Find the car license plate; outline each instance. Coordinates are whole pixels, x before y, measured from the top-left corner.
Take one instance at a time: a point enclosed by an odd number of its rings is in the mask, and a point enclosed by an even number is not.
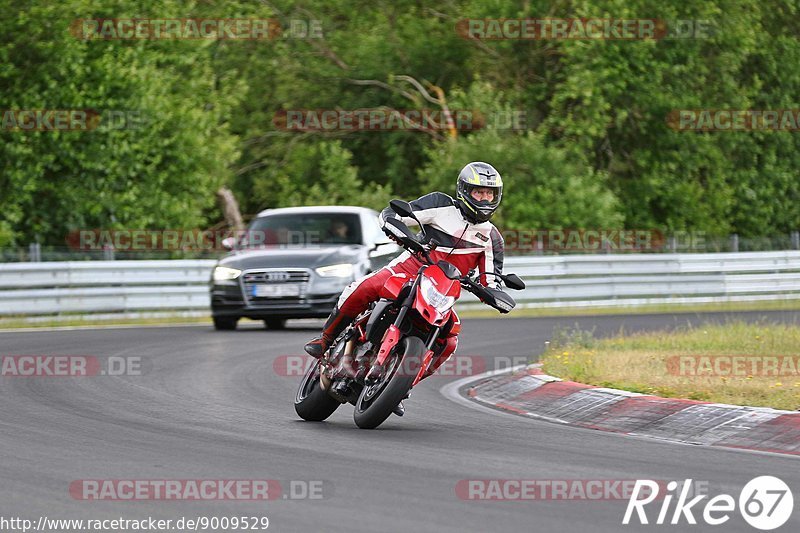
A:
[[[273,298],[299,296],[301,293],[301,284],[290,284],[257,284],[253,286],[252,293],[252,297]]]

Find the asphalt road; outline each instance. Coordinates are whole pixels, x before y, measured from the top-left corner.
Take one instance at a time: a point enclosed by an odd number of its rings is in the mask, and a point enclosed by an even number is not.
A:
[[[271,531],[412,531],[416,532],[513,531],[612,532],[623,531],[755,531],[736,512],[724,526],[620,525],[627,501],[479,501],[459,499],[454,488],[461,479],[608,480],[691,480],[707,483],[709,493],[738,495],[747,480],[763,475],[778,475],[793,488],[800,508],[800,463],[796,458],[674,444],[572,428],[470,408],[445,398],[439,389],[459,376],[431,378],[415,389],[403,419],[393,417],[376,431],[358,430],[352,420],[352,407],[343,406],[325,424],[299,421],[292,404],[299,378],[279,375],[273,362],[280,356],[300,353],[303,342],[315,333],[318,322],[308,322],[280,332],[267,332],[254,323],[234,332],[215,332],[208,326],[0,333],[0,355],[77,355],[141,357],[143,375],[79,377],[0,377],[0,517],[40,518],[148,518],[268,516]],[[731,316],[686,314],[569,318],[465,320],[459,353],[485,356],[489,369],[512,356],[532,356],[540,352],[556,327],[579,325],[602,336],[625,330],[655,329]],[[285,492],[302,498],[303,486],[322,491],[322,499],[279,498],[271,501],[83,501],[69,495],[70,482],[86,479],[279,479]],[[749,320],[799,321],[797,312],[736,314]],[[800,510],[796,509],[792,518],[780,531],[800,531]],[[654,521],[658,507],[648,513]]]

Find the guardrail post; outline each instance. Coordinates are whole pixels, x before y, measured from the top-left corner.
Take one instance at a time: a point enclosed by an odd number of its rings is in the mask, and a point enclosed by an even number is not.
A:
[[[676,237],[673,235],[668,238],[667,243],[667,251],[672,253],[676,252],[677,248],[677,241]]]
[[[37,242],[29,244],[29,262],[41,262],[41,247],[40,243]]]
[[[735,233],[730,236],[730,244],[731,252],[738,252],[739,250],[739,239],[738,234]]]
[[[115,259],[114,254],[114,250],[113,246],[109,245],[104,245],[103,252],[104,260],[108,261],[112,261]]]
[[[792,231],[791,234],[791,245],[792,249],[796,250],[800,249],[800,231]]]

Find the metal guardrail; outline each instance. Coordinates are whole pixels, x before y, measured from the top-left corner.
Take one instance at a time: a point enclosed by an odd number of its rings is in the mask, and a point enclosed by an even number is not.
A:
[[[800,251],[795,251],[703,254],[638,254],[532,257],[513,257],[506,261],[505,270],[519,274],[526,282],[527,289],[512,293],[522,307],[628,306],[670,303],[698,303],[767,300],[800,299]]]
[[[25,315],[67,313],[121,313],[138,311],[209,309],[209,294],[208,283],[215,260],[163,260],[159,261],[122,261],[15,263],[0,264],[0,315]]]
[[[518,273],[526,281],[527,289],[512,293],[521,307],[629,306],[666,303],[695,303],[762,300],[800,299],[800,251],[704,254],[664,254],[574,255],[507,258],[505,271]],[[166,260],[162,261],[130,261],[15,263],[0,264],[0,315],[28,315],[66,313],[117,313],[174,310],[203,310],[209,307],[208,280],[215,260]],[[459,308],[470,308],[480,305],[473,296],[466,293]]]

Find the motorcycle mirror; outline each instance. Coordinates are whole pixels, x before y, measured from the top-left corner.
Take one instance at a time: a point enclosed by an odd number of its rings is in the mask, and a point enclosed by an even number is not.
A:
[[[512,273],[513,274],[501,275],[500,277],[505,283],[508,288],[515,290],[521,290],[525,289],[526,285],[524,281],[517,275]]]
[[[410,217],[416,219],[415,215],[413,214],[413,210],[410,204],[402,200],[394,199],[389,202],[389,204],[392,210],[399,215],[403,217]]]
[[[418,223],[421,229],[423,235],[427,238],[427,234],[424,226],[418,219],[415,215],[411,206],[410,203],[397,199],[392,199],[389,204],[391,209],[396,213],[402,217],[412,218]]]

